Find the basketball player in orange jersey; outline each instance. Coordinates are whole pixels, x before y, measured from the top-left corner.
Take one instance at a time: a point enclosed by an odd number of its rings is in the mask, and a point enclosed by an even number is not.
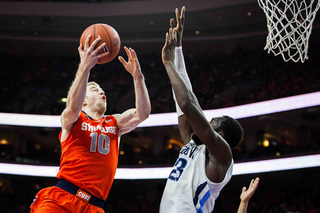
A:
[[[128,110],[121,114],[117,114],[104,116],[107,106],[105,93],[96,82],[88,82],[90,71],[96,63],[98,59],[107,55],[109,53],[97,54],[106,44],[100,45],[97,49],[93,49],[100,40],[96,39],[90,46],[89,43],[90,35],[89,35],[84,46],[80,45],[78,49],[80,57],[80,62],[77,73],[68,93],[66,107],[61,115],[61,125],[62,129],[59,135],[62,150],[60,166],[57,176],[59,180],[57,185],[43,189],[36,196],[30,207],[32,213],[53,212],[104,212],[102,208],[107,197],[113,182],[118,162],[118,156],[120,139],[121,135],[129,132],[134,129],[149,116],[151,109],[149,97],[136,53],[133,49],[124,47],[128,57],[128,63],[120,55],[119,59],[127,71],[132,75],[134,83],[136,98],[136,108]]]

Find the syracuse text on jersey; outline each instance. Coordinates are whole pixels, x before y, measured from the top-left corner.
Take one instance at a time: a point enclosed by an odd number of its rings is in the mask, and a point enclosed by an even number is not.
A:
[[[98,130],[99,130],[104,133],[109,133],[116,134],[116,128],[115,126],[103,127],[99,125],[95,126],[91,126],[89,123],[83,122],[81,125],[81,130],[86,131],[94,132]]]

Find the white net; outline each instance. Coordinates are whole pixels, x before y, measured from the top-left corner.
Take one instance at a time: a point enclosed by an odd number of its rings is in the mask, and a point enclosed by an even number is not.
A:
[[[314,20],[317,12],[320,6],[320,0],[258,0],[259,5],[264,11],[266,15],[268,34],[266,42],[265,50],[268,50],[268,53],[273,52],[275,56],[281,54],[285,62],[291,60],[295,62],[301,60],[302,64],[308,57],[309,38],[311,34],[312,26]]]

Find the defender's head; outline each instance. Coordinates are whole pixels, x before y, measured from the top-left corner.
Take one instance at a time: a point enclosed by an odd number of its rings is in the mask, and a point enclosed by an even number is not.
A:
[[[211,122],[210,123],[213,129],[224,138],[231,148],[231,149],[235,148],[239,145],[243,138],[244,132],[243,134],[243,129],[239,122],[233,118],[228,116],[223,116],[221,117],[212,118]]]

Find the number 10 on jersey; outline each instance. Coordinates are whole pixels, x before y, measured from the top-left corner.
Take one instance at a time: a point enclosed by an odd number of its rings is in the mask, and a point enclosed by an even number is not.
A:
[[[107,135],[103,134],[100,134],[98,138],[98,132],[94,132],[90,134],[91,138],[91,143],[90,152],[96,152],[97,150],[97,143],[98,145],[98,151],[99,153],[107,155],[109,152],[110,143],[110,139]]]

